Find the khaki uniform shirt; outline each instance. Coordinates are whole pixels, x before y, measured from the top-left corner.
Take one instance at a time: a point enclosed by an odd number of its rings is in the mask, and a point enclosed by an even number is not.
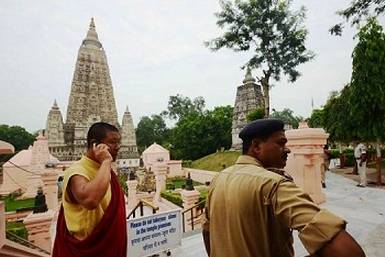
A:
[[[345,221],[326,210],[320,208],[298,187],[289,178],[263,168],[257,160],[249,156],[241,155],[235,165],[228,168],[218,174],[211,183],[206,204],[206,212],[203,229],[210,231],[211,257],[270,257],[277,256],[281,257],[294,256],[292,229],[298,230],[301,241],[310,254],[314,253],[327,243],[346,225]]]

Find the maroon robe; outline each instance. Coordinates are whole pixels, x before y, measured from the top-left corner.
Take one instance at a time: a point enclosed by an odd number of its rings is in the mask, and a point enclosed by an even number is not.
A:
[[[119,184],[118,179],[114,172],[111,170],[111,198],[110,203],[100,222],[86,239],[82,240],[79,240],[70,235],[65,222],[63,206],[60,210],[57,223],[56,236],[52,256],[53,257],[127,257],[127,240],[125,203],[124,196]]]

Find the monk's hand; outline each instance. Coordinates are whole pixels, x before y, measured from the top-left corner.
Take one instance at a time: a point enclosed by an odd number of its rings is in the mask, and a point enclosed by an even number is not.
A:
[[[94,143],[93,148],[95,159],[100,163],[104,163],[102,162],[106,161],[112,162],[113,160],[113,159],[109,151],[109,149],[110,149],[108,145],[102,143],[97,145],[95,144]]]

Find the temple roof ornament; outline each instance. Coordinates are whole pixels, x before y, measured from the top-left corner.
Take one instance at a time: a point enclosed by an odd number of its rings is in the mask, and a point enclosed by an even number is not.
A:
[[[95,28],[96,28],[94,20],[94,19],[92,16],[88,32],[86,37],[83,41],[83,45],[85,46],[88,45],[92,45],[97,47],[100,48],[102,47],[102,45],[99,40],[98,37],[98,35]]]
[[[249,66],[248,65],[246,73],[245,78],[243,81],[244,85],[245,84],[250,82],[255,83],[256,80],[253,77],[251,73],[251,70]]]

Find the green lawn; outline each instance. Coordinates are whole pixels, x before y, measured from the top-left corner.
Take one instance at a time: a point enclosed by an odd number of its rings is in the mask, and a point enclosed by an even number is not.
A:
[[[220,171],[234,164],[237,159],[241,154],[241,152],[237,151],[226,151],[224,152],[219,152],[212,154],[209,155],[199,159],[192,162],[191,168],[198,169],[213,171]]]
[[[17,209],[24,208],[29,208],[34,207],[34,198],[25,199],[21,200],[15,200],[10,198],[12,197],[6,197],[6,198],[2,200],[5,202],[5,211],[7,212],[12,211],[16,211]]]

